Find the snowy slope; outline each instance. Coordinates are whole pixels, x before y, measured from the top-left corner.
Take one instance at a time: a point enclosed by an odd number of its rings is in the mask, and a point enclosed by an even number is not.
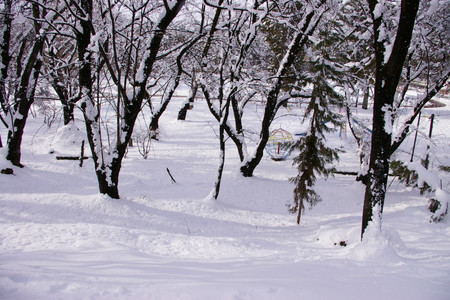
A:
[[[122,168],[119,187],[122,200],[114,200],[98,193],[92,160],[86,160],[81,169],[76,161],[57,161],[54,155],[78,155],[84,134],[81,118],[70,129],[54,123],[50,129],[42,125],[42,116],[31,117],[27,125],[23,146],[23,169],[14,168],[15,176],[0,175],[0,300],[39,299],[325,299],[381,299],[442,300],[450,298],[450,229],[448,219],[439,224],[429,223],[430,213],[427,209],[427,199],[395,180],[391,184],[386,203],[382,232],[369,232],[370,239],[359,241],[364,187],[351,176],[338,175],[334,178],[319,179],[316,188],[324,200],[316,207],[306,212],[299,227],[295,223],[295,217],[287,212],[286,205],[292,198],[293,186],[287,180],[296,173],[290,161],[275,162],[265,157],[252,178],[243,178],[238,173],[239,162],[233,144],[229,141],[226,167],[219,201],[208,200],[207,196],[214,184],[218,159],[217,125],[202,102],[198,101],[185,122],[175,121],[179,102],[174,101],[162,119],[162,139],[153,142],[149,158],[145,161],[135,148],[130,148]],[[446,107],[425,112],[436,113],[434,168],[439,164],[449,164],[449,140],[450,108]],[[340,138],[338,132],[330,136],[330,142],[345,149],[338,169],[355,171],[359,167],[356,146],[349,132],[346,138]],[[284,127],[294,133],[303,131],[297,107],[281,112],[272,128]],[[252,103],[245,115],[256,131],[262,107]],[[443,176],[443,188],[448,192],[448,177]],[[0,168],[12,167],[1,157]],[[425,145],[423,140],[416,151],[423,151]],[[167,167],[177,182],[172,184]],[[403,151],[411,147],[408,140]]]

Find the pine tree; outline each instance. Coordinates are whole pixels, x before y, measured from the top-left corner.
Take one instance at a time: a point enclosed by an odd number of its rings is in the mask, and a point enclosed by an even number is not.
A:
[[[298,175],[289,179],[295,184],[294,193],[294,204],[288,209],[292,213],[297,213],[297,223],[300,224],[300,219],[305,207],[305,201],[311,208],[321,201],[321,197],[312,188],[315,183],[317,174],[318,175],[327,177],[334,172],[335,168],[328,165],[334,161],[339,159],[339,150],[327,147],[325,143],[325,134],[334,130],[342,125],[339,115],[331,110],[334,107],[341,107],[343,101],[342,96],[338,94],[326,79],[325,73],[327,69],[322,59],[322,63],[317,65],[320,71],[314,74],[314,86],[311,99],[305,113],[304,117],[311,117],[309,127],[309,132],[301,138],[292,146],[292,150],[299,150],[298,156],[294,158],[293,164],[297,166],[298,171]],[[332,124],[329,128],[328,124]]]
[[[340,51],[335,51],[335,46],[342,41],[342,36],[334,21],[329,21],[321,26],[317,40],[309,48],[307,55],[308,59],[304,61],[302,68],[304,82],[313,86],[310,101],[304,114],[304,119],[310,118],[309,125],[309,131],[292,146],[292,150],[300,151],[293,163],[298,168],[298,176],[289,179],[295,184],[293,202],[289,209],[290,213],[297,213],[297,221],[298,225],[307,202],[311,208],[321,201],[321,197],[313,188],[317,176],[328,176],[333,174],[335,168],[329,166],[332,162],[339,159],[339,150],[327,147],[324,135],[342,126],[341,118],[337,110],[343,107],[344,97],[336,91],[338,86],[343,86],[345,78],[345,68],[341,67],[344,60]]]

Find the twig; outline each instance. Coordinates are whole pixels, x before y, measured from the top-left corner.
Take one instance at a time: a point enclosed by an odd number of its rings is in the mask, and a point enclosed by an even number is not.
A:
[[[184,219],[187,229],[188,233],[191,235],[192,234],[188,223],[185,217]]]
[[[172,183],[176,183],[176,182],[171,173],[169,169],[167,167],[166,169],[172,181]]]

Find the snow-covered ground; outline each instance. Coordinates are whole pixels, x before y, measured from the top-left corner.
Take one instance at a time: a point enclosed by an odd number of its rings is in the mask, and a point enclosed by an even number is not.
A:
[[[15,176],[0,175],[0,300],[38,299],[193,299],[255,300],[272,299],[376,299],[441,300],[450,299],[450,222],[431,223],[426,197],[391,178],[381,232],[369,232],[365,241],[359,240],[364,187],[351,176],[338,175],[333,178],[317,180],[316,189],[324,200],[304,215],[300,227],[295,222],[295,216],[288,213],[286,205],[292,198],[293,185],[287,180],[296,174],[291,159],[275,163],[266,155],[252,178],[244,178],[238,174],[239,163],[234,145],[228,142],[226,167],[219,199],[214,201],[207,198],[214,184],[219,159],[217,125],[202,102],[198,101],[185,122],[176,121],[176,115],[181,99],[176,98],[161,119],[162,140],[153,142],[148,159],[144,160],[135,147],[130,148],[122,167],[119,188],[122,199],[114,200],[98,193],[92,160],[86,160],[82,169],[77,161],[57,161],[54,156],[62,154],[78,154],[84,128],[79,115],[75,127],[63,128],[57,121],[49,128],[42,124],[42,115],[30,116],[23,141],[23,169],[14,168]],[[436,113],[432,166],[435,171],[440,164],[449,165],[450,101],[444,99],[446,107],[426,110],[423,117]],[[357,171],[359,161],[355,142],[348,129],[347,135],[331,134],[328,142],[345,149],[338,170]],[[293,107],[281,110],[272,128],[282,127],[296,134],[304,130],[298,108]],[[245,113],[246,122],[252,124],[255,133],[258,129],[257,124],[263,108],[252,102]],[[416,152],[419,158],[423,152],[425,138],[421,134]],[[448,193],[449,177],[439,172],[444,191]],[[411,152],[412,137],[400,153]],[[11,166],[1,158],[0,169]],[[171,172],[177,183],[172,183],[167,170]],[[423,132],[427,133],[427,123],[423,120]],[[5,143],[6,133],[2,127],[1,135]],[[249,139],[249,152],[254,143]],[[368,117],[359,111],[359,118]],[[256,139],[250,130],[247,135]]]

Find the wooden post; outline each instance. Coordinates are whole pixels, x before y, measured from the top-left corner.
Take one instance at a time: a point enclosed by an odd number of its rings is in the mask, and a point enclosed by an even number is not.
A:
[[[411,155],[410,160],[410,162],[413,162],[414,155],[415,151],[415,149],[417,138],[418,133],[419,129],[421,115],[421,111],[418,116],[417,127],[416,129],[414,141]],[[410,178],[410,176],[409,173],[406,179],[406,185],[409,186]]]
[[[84,154],[84,145],[85,141],[83,140],[81,144],[81,149],[80,162],[79,166],[81,167],[83,166]]]
[[[415,154],[415,149],[417,138],[418,133],[419,129],[421,115],[421,111],[418,116],[417,126],[414,140],[412,151],[411,155],[410,162],[413,162],[414,152]]]
[[[431,140],[435,115],[433,113],[430,118],[430,125],[429,134],[428,136]],[[427,148],[427,152],[426,157],[423,163],[423,164],[426,169],[428,169],[429,165],[429,151],[430,147],[428,143]]]

